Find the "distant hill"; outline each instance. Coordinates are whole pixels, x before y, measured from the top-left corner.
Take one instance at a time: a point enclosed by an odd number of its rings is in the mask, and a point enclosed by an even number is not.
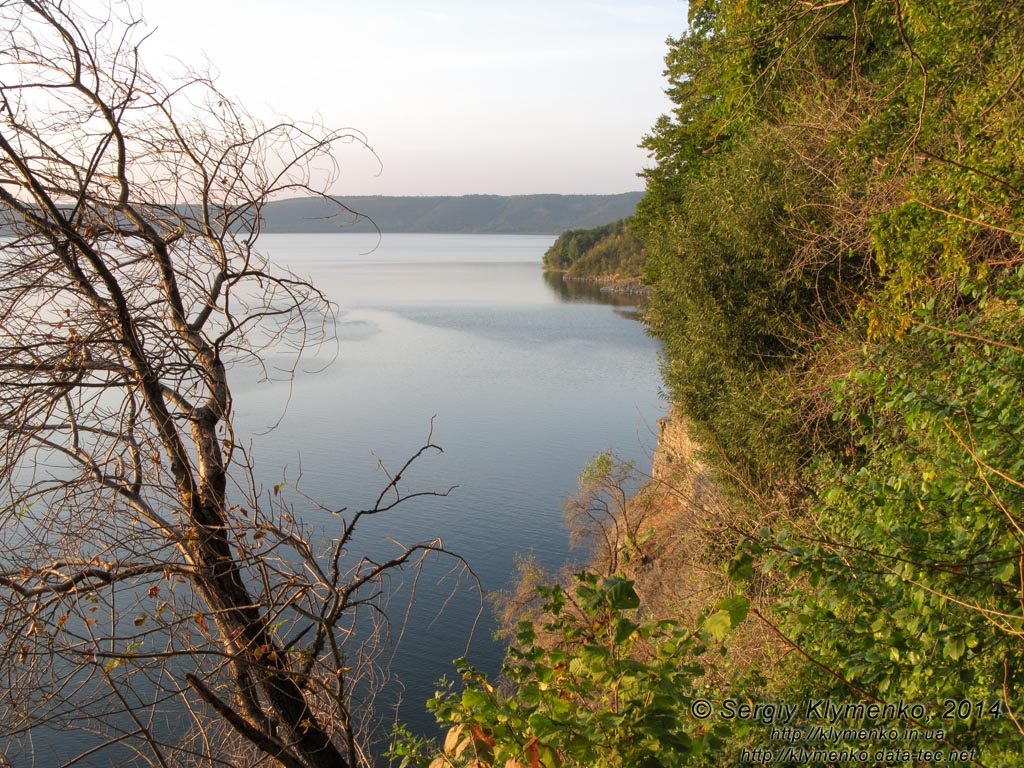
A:
[[[336,198],[357,215],[346,213],[322,199],[298,198],[272,202],[264,208],[264,232],[273,233],[365,232],[374,231],[373,222],[382,232],[403,233],[558,234],[569,229],[590,228],[633,215],[643,192],[631,192],[615,195],[568,195],[546,194],[511,196],[483,195],[414,197],[410,196],[380,196],[342,197]]]

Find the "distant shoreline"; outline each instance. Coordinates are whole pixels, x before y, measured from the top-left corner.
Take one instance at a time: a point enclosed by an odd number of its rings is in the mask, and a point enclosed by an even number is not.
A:
[[[438,196],[345,196],[292,198],[267,202],[260,212],[260,231],[269,234],[357,233],[559,235],[568,230],[593,228],[633,215],[644,191],[606,195],[569,195],[547,194],[505,196],[490,195]],[[178,216],[194,216],[193,206],[182,204],[173,209]],[[11,222],[0,218],[0,236],[11,231]]]
[[[568,195],[546,194],[508,196],[488,195],[444,196],[340,196],[329,199],[317,198],[295,198],[270,202],[263,208],[261,230],[269,234],[291,233],[366,232],[423,234],[478,234],[557,235],[569,229],[596,227],[632,215],[644,192],[635,191],[609,195]]]
[[[619,277],[603,275],[589,276],[568,276],[568,270],[562,269],[554,269],[544,266],[543,271],[547,273],[558,274],[565,283],[583,283],[597,286],[600,290],[608,293],[634,295],[646,298],[650,296],[651,290],[649,286],[645,285],[640,277]]]

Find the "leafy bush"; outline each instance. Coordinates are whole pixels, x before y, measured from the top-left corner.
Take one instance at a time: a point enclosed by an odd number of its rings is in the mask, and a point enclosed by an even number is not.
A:
[[[700,696],[705,665],[698,661],[712,640],[720,640],[747,615],[747,599],[739,597],[724,600],[695,633],[682,628],[675,621],[649,621],[638,616],[640,602],[632,582],[617,574],[600,581],[594,574],[578,573],[574,595],[559,586],[544,588],[544,624],[522,621],[502,673],[509,684],[493,686],[483,674],[459,660],[463,690],[447,686],[428,704],[448,731],[443,755],[430,758],[431,767],[462,766],[515,768],[522,766],[609,768],[616,766],[681,766],[703,753],[720,749],[731,732],[727,725],[694,718],[690,707]],[[407,744],[401,750],[402,766],[428,761]]]

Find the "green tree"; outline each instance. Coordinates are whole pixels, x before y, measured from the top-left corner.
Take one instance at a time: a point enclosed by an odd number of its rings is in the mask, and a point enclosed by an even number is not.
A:
[[[629,278],[639,278],[643,270],[644,253],[642,245],[632,232],[629,218],[591,229],[570,230],[561,234],[544,256],[545,269],[562,271],[570,278],[622,279]]]
[[[692,3],[690,30],[671,44],[667,62],[673,112],[659,121],[645,143],[655,161],[635,224],[647,247],[652,329],[666,342],[665,378],[674,400],[692,423],[740,506],[754,506],[767,526],[751,545],[767,558],[762,567],[791,575],[779,628],[809,663],[804,682],[778,681],[779,690],[863,699],[920,698],[933,718],[945,699],[997,702],[998,717],[974,716],[947,729],[957,745],[978,747],[986,764],[1013,765],[1020,732],[1020,438],[1015,410],[1022,391],[1020,291],[1024,250],[1021,134],[1024,6],[984,2],[726,0]]]

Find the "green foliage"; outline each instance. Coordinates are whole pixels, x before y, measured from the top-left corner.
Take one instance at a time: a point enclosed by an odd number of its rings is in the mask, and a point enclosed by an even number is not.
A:
[[[392,730],[388,756],[390,765],[400,768],[406,768],[413,766],[425,765],[431,762],[435,747],[431,740],[415,735],[404,724],[398,724]]]
[[[544,256],[545,269],[564,271],[569,278],[638,278],[642,273],[645,254],[642,244],[633,233],[629,219],[622,219],[609,224],[591,229],[574,229],[562,233]]]
[[[585,490],[594,485],[604,485],[610,482],[622,484],[633,470],[632,462],[623,463],[616,460],[609,449],[601,452],[582,469],[578,479],[580,489]]]
[[[818,354],[837,330],[857,323],[852,311],[859,308],[873,340],[906,332],[912,314],[934,296],[956,292],[962,279],[981,280],[1020,257],[1023,149],[1019,127],[1024,110],[1019,84],[1024,55],[1018,43],[1024,8],[980,1],[804,3],[760,0],[694,3],[689,33],[672,42],[667,60],[673,113],[661,119],[644,142],[657,164],[645,173],[649,191],[639,207],[635,227],[648,248],[646,276],[652,287],[651,326],[667,347],[665,377],[673,397],[729,474],[744,477],[749,491],[768,493],[836,441],[835,426],[824,420],[826,387],[808,390],[824,361]]]
[[[722,477],[735,478],[733,498],[790,519],[736,555],[728,567],[733,578],[754,581],[762,570],[790,576],[779,629],[820,665],[792,665],[775,680],[777,695],[921,701],[932,718],[945,700],[1000,702],[1001,716],[957,718],[936,724],[961,748],[977,747],[986,765],[1016,765],[1020,729],[1008,714],[1024,712],[1024,575],[1024,420],[1024,292],[1024,87],[1024,5],[980,0],[852,0],[838,4],[780,0],[706,0],[690,4],[690,29],[671,43],[667,61],[672,113],[660,119],[643,143],[655,159],[634,224],[647,249],[646,280],[653,289],[648,321],[665,346],[665,383]],[[704,627],[726,626],[721,607]]]
[[[540,589],[545,599],[543,623],[521,622],[502,674],[509,680],[508,688],[494,688],[481,673],[461,661],[462,692],[447,687],[429,704],[442,724],[449,728],[444,756],[430,765],[541,766],[585,766],[592,768],[619,766],[677,766],[691,763],[698,755],[720,749],[731,730],[726,724],[693,718],[689,707],[701,694],[700,679],[706,668],[696,661],[706,649],[709,636],[723,637],[747,615],[744,598],[728,599],[705,623],[705,631],[693,633],[670,621],[648,621],[638,615],[640,600],[631,581],[617,574],[603,580],[586,573],[577,575],[574,594],[558,586]]]
[[[705,630],[717,641],[723,640],[729,632],[736,627],[747,617],[749,610],[749,599],[741,596],[736,596],[719,602],[714,613],[709,616],[704,624]]]
[[[1000,702],[1011,711],[1024,711],[1024,605],[1021,598],[1022,525],[1024,504],[1024,412],[1021,408],[1024,373],[1024,274],[1023,270],[978,296],[979,312],[952,318],[942,327],[913,324],[900,341],[869,348],[859,369],[837,385],[837,417],[850,423],[857,449],[852,460],[823,460],[817,474],[821,500],[816,511],[816,536],[790,534],[784,542],[786,565],[810,584],[788,607],[797,615],[797,640],[846,679],[880,697],[928,702],[933,713],[948,699]],[[1017,728],[1009,718],[975,715],[944,724],[950,737],[961,745],[980,747],[987,765],[1014,765],[1007,747]],[[938,310],[935,304],[919,313],[931,320]]]
[[[828,425],[821,422],[822,409],[788,385],[786,379],[805,371],[824,328],[852,311],[851,297],[869,275],[870,242],[866,235],[848,236],[836,218],[857,204],[843,187],[846,170],[834,160],[837,139],[826,130],[793,129],[785,120],[813,90],[825,102],[836,88],[835,77],[824,71],[836,66],[832,46],[808,59],[806,47],[800,51],[801,87],[790,87],[793,36],[805,35],[813,20],[807,11],[792,18],[788,4],[748,3],[706,3],[693,8],[691,32],[675,42],[667,59],[675,114],[660,121],[644,142],[659,164],[646,172],[649,192],[637,210],[637,230],[649,249],[646,277],[653,290],[649,319],[653,331],[665,341],[667,356],[664,375],[673,397],[729,475],[742,477],[749,490],[775,492],[783,479],[794,480],[816,446],[794,438],[806,432],[828,441]],[[833,19],[818,32],[836,36],[848,21]]]

